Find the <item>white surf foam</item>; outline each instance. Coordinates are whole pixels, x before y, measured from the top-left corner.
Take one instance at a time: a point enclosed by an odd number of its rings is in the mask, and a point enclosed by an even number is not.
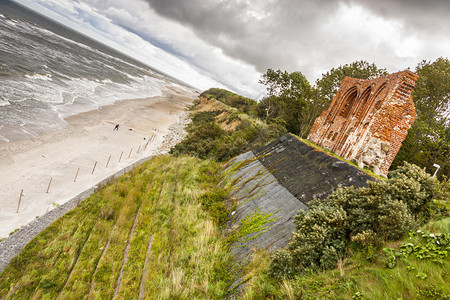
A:
[[[33,73],[35,74],[25,74],[24,77],[31,79],[36,79],[41,80],[52,81],[52,75],[50,74],[37,74]]]
[[[0,106],[5,106],[10,105],[10,102],[4,99],[0,98]]]

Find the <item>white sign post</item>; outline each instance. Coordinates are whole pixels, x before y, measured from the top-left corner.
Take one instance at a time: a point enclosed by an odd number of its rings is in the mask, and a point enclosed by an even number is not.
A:
[[[433,167],[437,168],[433,176],[434,178],[437,173],[440,167],[441,166],[437,164],[433,164]]]

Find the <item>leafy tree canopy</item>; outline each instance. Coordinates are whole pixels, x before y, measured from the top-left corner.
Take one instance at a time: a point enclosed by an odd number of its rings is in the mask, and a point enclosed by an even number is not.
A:
[[[332,100],[336,93],[342,81],[346,76],[355,78],[364,79],[371,79],[379,77],[385,75],[389,75],[385,68],[379,68],[373,63],[371,64],[366,61],[361,60],[348,64],[342,65],[336,68],[332,68],[331,70],[326,73],[322,74],[322,77],[316,81],[316,88],[320,98],[329,104]]]
[[[416,73],[420,76],[413,93],[414,102],[420,118],[429,122],[440,124],[448,123],[450,112],[450,60],[446,58],[439,58],[432,63],[425,61],[420,62],[416,69]]]
[[[261,77],[259,83],[264,84],[269,95],[261,101],[258,110],[258,116],[264,119],[269,123],[274,123],[282,125],[292,133],[299,134],[300,128],[299,124],[302,124],[302,113],[311,101],[312,89],[311,85],[303,74],[299,72],[289,73],[285,71],[268,69]]]
[[[306,137],[315,119],[330,104],[340,85],[343,78],[347,76],[364,79],[374,78],[388,74],[386,70],[378,68],[375,64],[371,64],[365,61],[357,61],[352,63],[337,67],[322,75],[322,78],[316,81],[316,85],[313,87],[302,73],[298,72],[289,73],[285,71],[268,69],[261,77],[259,83],[265,85],[267,90],[267,97],[262,100],[258,108],[258,116],[264,119],[270,123],[277,123],[286,127],[290,132]]]
[[[406,138],[391,168],[401,165],[404,160],[427,168],[428,172],[432,173],[436,170],[432,165],[436,163],[442,166],[438,174],[441,179],[444,175],[450,177],[450,123],[449,119],[450,109],[450,61],[446,58],[439,58],[433,62],[423,61],[419,63],[415,71],[420,77],[413,92],[413,100],[415,104],[418,117],[413,125],[410,129]]]

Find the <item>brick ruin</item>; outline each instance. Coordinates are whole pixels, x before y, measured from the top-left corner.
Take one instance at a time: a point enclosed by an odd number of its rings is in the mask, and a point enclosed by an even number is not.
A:
[[[307,139],[345,158],[356,162],[362,167],[370,167],[376,174],[386,176],[390,166],[399,150],[407,134],[408,130],[416,119],[415,107],[411,95],[419,76],[409,70],[369,80],[345,77],[336,95],[332,101],[329,108],[316,119]]]

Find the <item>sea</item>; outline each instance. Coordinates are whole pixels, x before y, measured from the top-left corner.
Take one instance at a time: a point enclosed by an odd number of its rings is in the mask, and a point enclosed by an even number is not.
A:
[[[45,132],[62,128],[67,125],[64,118],[111,104],[119,100],[159,96],[167,86],[178,85],[193,89],[185,84],[133,59],[24,7],[11,1],[0,0],[0,142],[5,142],[33,138]]]

